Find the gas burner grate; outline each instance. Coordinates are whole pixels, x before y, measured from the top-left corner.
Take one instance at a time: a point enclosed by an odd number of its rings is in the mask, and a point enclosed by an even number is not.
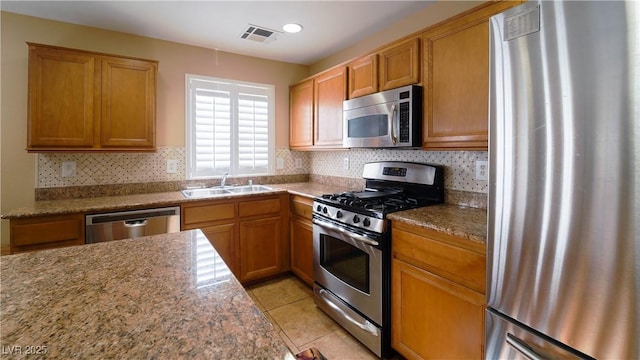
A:
[[[409,197],[400,191],[388,192],[366,191],[364,192],[347,192],[332,194],[326,194],[321,197],[337,204],[348,206],[352,208],[358,208],[385,213],[409,208],[413,208],[419,205],[419,200]]]

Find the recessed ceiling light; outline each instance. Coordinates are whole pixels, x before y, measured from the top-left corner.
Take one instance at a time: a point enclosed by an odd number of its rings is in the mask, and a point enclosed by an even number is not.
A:
[[[298,24],[294,23],[288,23],[290,24],[286,24],[282,27],[285,32],[292,33],[296,33],[301,31],[302,30],[302,26]]]

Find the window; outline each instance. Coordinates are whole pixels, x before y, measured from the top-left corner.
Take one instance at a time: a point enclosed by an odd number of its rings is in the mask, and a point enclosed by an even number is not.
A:
[[[187,179],[206,178],[220,176],[227,172],[231,176],[254,175],[265,175],[273,173],[273,162],[275,141],[274,137],[274,85],[249,83],[187,74],[186,78],[187,100],[186,98],[187,175]]]

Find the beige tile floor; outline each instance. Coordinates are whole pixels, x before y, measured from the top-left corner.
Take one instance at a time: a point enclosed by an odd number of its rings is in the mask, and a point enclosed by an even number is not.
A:
[[[247,291],[256,304],[274,326],[294,355],[311,347],[315,347],[329,360],[347,359],[351,360],[378,359],[378,358],[314,305],[312,289],[294,276],[287,276],[248,287]]]

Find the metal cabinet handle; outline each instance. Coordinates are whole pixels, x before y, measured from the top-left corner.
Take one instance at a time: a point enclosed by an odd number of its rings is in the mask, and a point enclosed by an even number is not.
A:
[[[147,225],[148,223],[148,219],[140,219],[138,220],[132,220],[124,221],[125,228],[126,227],[133,228],[138,227],[142,227]]]
[[[507,333],[506,338],[506,342],[526,357],[531,360],[543,360],[545,359],[535,352],[527,343],[520,339],[510,333]]]
[[[395,135],[394,122],[396,110],[396,104],[393,104],[392,106],[390,118],[389,117],[390,136],[391,140],[394,145],[397,143],[397,136]]]
[[[335,304],[328,298],[325,295],[324,298],[326,304],[336,311],[347,320],[360,328],[365,331],[375,336],[379,336],[378,329],[371,323],[367,320],[365,320],[364,324],[360,323],[347,314]],[[324,295],[327,291],[323,289],[320,289],[319,292],[320,295]]]
[[[379,244],[378,242],[360,234],[352,233],[347,236],[360,241],[369,244],[369,245],[378,246]],[[319,220],[315,219],[314,218],[313,223],[322,227],[342,232],[345,231],[345,230],[335,225]]]

